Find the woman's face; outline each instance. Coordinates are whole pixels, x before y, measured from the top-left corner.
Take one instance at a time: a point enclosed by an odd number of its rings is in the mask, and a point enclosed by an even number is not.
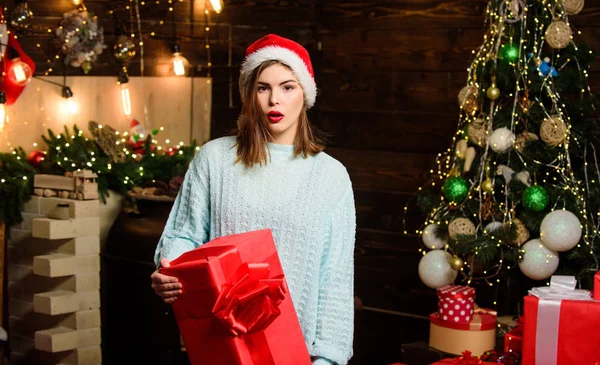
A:
[[[274,137],[274,143],[281,144],[293,144],[296,134],[300,114],[304,106],[304,92],[297,79],[291,70],[281,64],[277,63],[265,68],[258,78],[257,83],[257,95],[261,108],[267,119],[271,133]]]

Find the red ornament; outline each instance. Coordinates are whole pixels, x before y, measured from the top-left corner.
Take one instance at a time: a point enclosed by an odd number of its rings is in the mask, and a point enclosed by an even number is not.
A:
[[[27,85],[26,80],[29,80],[35,71],[35,64],[31,58],[24,52],[15,36],[15,32],[7,33],[7,45],[0,48],[3,57],[0,63],[2,70],[9,77],[4,77],[1,83],[2,89],[5,93],[6,97],[6,105],[12,105],[18,98]],[[18,58],[9,59],[11,52],[18,56]],[[1,30],[7,29],[5,23],[0,25]],[[18,74],[14,73],[18,64]],[[3,19],[1,11],[0,18]],[[17,78],[13,77],[16,75],[20,76]],[[12,51],[8,52],[10,48]]]
[[[175,147],[170,147],[164,150],[166,155],[171,157],[177,154],[178,152],[178,146],[173,146]]]
[[[44,160],[46,156],[45,152],[40,150],[36,150],[32,152],[31,152],[28,157],[28,162],[33,166],[37,168],[38,168],[42,160]]]

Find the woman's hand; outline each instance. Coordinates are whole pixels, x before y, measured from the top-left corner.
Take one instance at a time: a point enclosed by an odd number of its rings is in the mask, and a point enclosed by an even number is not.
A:
[[[171,304],[176,301],[178,297],[182,292],[182,285],[178,281],[177,277],[168,276],[161,274],[158,268],[151,276],[152,283],[152,287],[157,295],[164,299],[164,303]],[[170,267],[170,261],[164,258],[160,260],[160,267]]]

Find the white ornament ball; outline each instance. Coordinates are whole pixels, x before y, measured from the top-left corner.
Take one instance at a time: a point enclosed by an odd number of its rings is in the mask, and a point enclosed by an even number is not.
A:
[[[452,284],[457,279],[458,271],[451,269],[450,262],[453,256],[449,253],[442,250],[434,250],[429,252],[421,258],[418,268],[418,272],[421,279],[424,284],[431,288],[436,289],[440,287]]]
[[[503,228],[503,223],[494,221],[490,223],[484,227],[484,233],[488,234],[488,235]]]
[[[436,224],[430,224],[423,229],[422,240],[424,245],[431,250],[444,248],[447,243],[447,241],[443,239],[438,238],[435,233],[439,226]]]
[[[489,138],[489,142],[491,149],[495,152],[499,153],[508,151],[513,145],[515,141],[515,136],[509,129],[505,128],[499,128],[494,130]]]
[[[569,250],[576,246],[580,239],[582,234],[581,224],[576,215],[569,211],[563,210],[556,210],[544,216],[540,228],[540,238],[546,247],[552,250],[558,251],[560,252]]]
[[[538,239],[533,239],[524,244],[521,249],[525,251],[522,259],[519,263],[519,267],[523,274],[534,280],[543,280],[549,278],[556,270],[559,264],[559,257],[557,252],[548,248]]]

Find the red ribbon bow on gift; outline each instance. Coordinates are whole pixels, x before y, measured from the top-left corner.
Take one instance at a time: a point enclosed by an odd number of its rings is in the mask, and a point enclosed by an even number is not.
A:
[[[269,279],[270,269],[269,264],[263,263],[242,264],[230,282],[224,285],[214,306],[212,312],[227,328],[233,335],[238,336],[243,334],[261,331],[267,327],[282,313],[278,307],[284,298],[287,291],[282,275]]]
[[[471,352],[467,350],[462,353],[463,356],[458,357],[454,358],[450,364],[451,365],[480,365],[484,362],[483,361],[477,357],[473,357]]]

